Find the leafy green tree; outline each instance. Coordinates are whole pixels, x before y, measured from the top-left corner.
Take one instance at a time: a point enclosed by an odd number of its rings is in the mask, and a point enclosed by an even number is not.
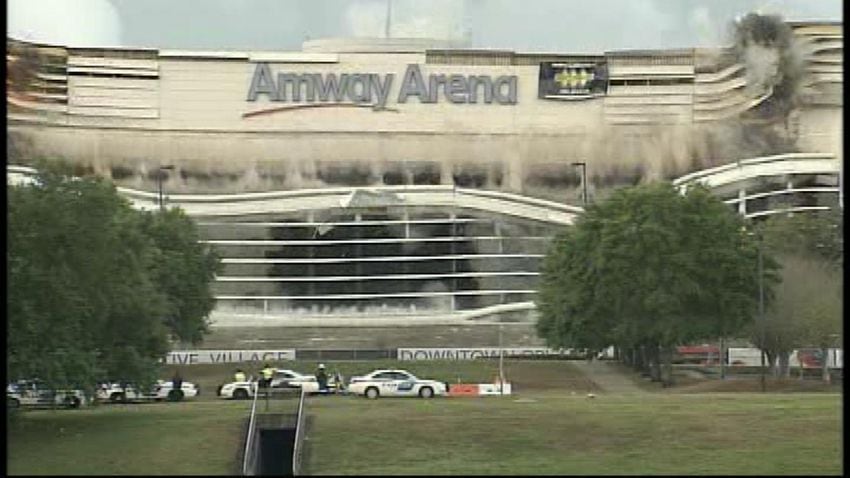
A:
[[[144,214],[143,228],[147,236],[153,239],[156,250],[153,258],[151,272],[154,283],[165,298],[165,310],[163,317],[174,339],[194,344],[200,343],[208,329],[207,319],[215,304],[215,299],[209,286],[220,269],[219,259],[213,250],[199,242],[199,233],[194,223],[182,210],[175,208],[162,213]]]
[[[759,326],[753,326],[751,333],[753,342],[764,351],[772,369],[777,364],[777,374],[786,377],[790,375],[789,358],[794,349],[807,346],[830,347],[835,345],[834,339],[840,332],[839,318],[841,305],[840,272],[843,266],[843,214],[837,208],[824,212],[772,216],[758,227],[763,232],[765,250],[777,257],[782,266],[782,282],[776,290],[776,301],[766,310],[764,337]]]
[[[843,299],[842,278],[840,272],[823,260],[819,260],[810,256],[786,255],[781,257],[782,269],[782,282],[776,287],[776,298],[767,311],[765,318],[765,340],[763,347],[771,367],[778,363],[777,374],[783,377],[790,377],[789,358],[794,349],[810,346],[816,346],[822,350],[824,357],[828,357],[828,349],[834,347],[840,342],[841,332],[841,311]],[[752,333],[755,343],[762,347],[759,328],[755,326]],[[823,378],[828,382],[829,378],[826,360],[824,360]]]
[[[690,188],[683,196],[670,183],[656,183],[617,190],[605,202],[590,206],[572,227],[559,235],[544,261],[538,303],[540,315],[537,325],[538,334],[554,347],[599,348],[614,344],[636,365],[644,366],[648,358],[653,378],[672,384],[672,353],[676,345],[736,333],[751,321],[757,309],[757,251],[754,238],[742,233],[743,220],[703,187]],[[775,281],[776,263],[768,256],[764,265],[769,288]]]
[[[823,279],[817,266],[812,260],[798,256],[785,256],[778,259],[782,265],[781,274],[782,281],[775,288],[775,299],[765,311],[765,319],[763,324],[753,323],[751,334],[756,345],[764,350],[770,368],[776,370],[776,375],[787,378],[790,374],[790,355],[796,349],[807,345],[805,317],[808,313],[807,307],[811,305],[811,299],[816,296],[806,295],[811,292],[810,284],[819,288],[818,281]]]
[[[839,269],[843,266],[843,212],[836,207],[827,211],[809,212],[790,215],[780,214],[771,216],[759,226],[763,232],[766,250],[774,254],[786,255],[791,254],[819,259]]]
[[[154,382],[158,361],[168,349],[169,334],[196,339],[203,333],[203,318],[196,315],[208,312],[207,301],[210,273],[200,273],[214,267],[215,257],[181,243],[194,235],[194,226],[178,213],[157,219],[154,214],[136,211],[118,195],[112,185],[100,179],[67,177],[61,170],[46,169],[39,175],[36,185],[8,186],[7,311],[8,320],[7,373],[10,379],[38,377],[57,387],[73,386],[91,389],[98,380],[119,379],[144,385]],[[166,268],[182,283],[161,283]],[[186,293],[185,303],[174,297]],[[174,239],[175,245],[164,245],[168,239]]]

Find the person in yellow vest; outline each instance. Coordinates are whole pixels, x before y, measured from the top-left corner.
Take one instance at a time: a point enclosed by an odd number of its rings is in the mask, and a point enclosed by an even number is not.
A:
[[[241,369],[237,369],[234,375],[234,381],[237,382],[244,382],[248,379],[247,378],[245,374]]]
[[[260,385],[262,387],[270,387],[271,382],[274,374],[274,370],[269,364],[265,364],[265,365],[261,372],[263,380]]]

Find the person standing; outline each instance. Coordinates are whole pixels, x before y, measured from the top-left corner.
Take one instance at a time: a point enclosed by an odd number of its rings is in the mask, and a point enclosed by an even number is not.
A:
[[[245,374],[241,369],[237,369],[234,375],[234,381],[237,382],[245,382],[247,378]]]
[[[323,392],[327,392],[327,388],[328,378],[327,374],[325,370],[325,364],[319,364],[318,369],[316,375],[317,380],[319,389],[319,391]]]
[[[172,386],[173,390],[182,390],[182,384],[183,380],[179,370],[176,370],[172,378]]]
[[[274,374],[274,370],[267,362],[261,372],[262,374],[262,381],[260,386],[266,388],[270,387],[271,383]]]
[[[182,400],[183,396],[182,386],[183,380],[179,370],[176,370],[172,378],[172,390],[169,391],[167,395],[168,400],[173,401],[178,401]],[[125,392],[126,394],[126,387]]]

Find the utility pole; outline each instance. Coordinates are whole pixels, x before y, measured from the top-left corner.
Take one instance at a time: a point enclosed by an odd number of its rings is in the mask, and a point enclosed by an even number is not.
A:
[[[587,181],[586,166],[586,162],[573,162],[572,165],[581,167],[582,172],[581,174],[582,190],[583,188],[582,199],[583,207],[587,207],[588,200],[587,191]]]
[[[502,323],[499,323],[499,348],[500,352],[499,359],[499,375],[500,391],[500,395],[504,395],[504,383],[503,360],[504,355],[503,344],[503,334]]]
[[[761,233],[757,231],[758,249],[758,264],[759,286],[759,314],[761,338],[761,391],[766,392],[766,386],[765,353],[764,348],[766,345],[766,332],[765,327],[764,304],[763,264],[763,242]]]

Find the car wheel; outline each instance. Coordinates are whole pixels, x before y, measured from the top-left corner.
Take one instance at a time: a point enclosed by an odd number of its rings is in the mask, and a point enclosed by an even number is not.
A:
[[[110,401],[113,403],[123,403],[127,401],[125,393],[112,393],[110,396]]]
[[[374,387],[370,387],[365,390],[365,396],[370,399],[375,399],[379,397],[379,390]]]
[[[181,390],[171,390],[168,394],[168,400],[174,402],[183,400],[184,394]]]
[[[18,399],[12,398],[7,398],[7,407],[12,408],[17,408],[20,406],[20,402]]]
[[[432,388],[430,387],[424,387],[420,389],[419,394],[420,397],[426,399],[433,397],[434,393]]]
[[[77,397],[66,397],[64,401],[65,401],[65,405],[70,408],[75,408],[73,409],[79,408],[81,404],[81,400]]]
[[[242,389],[236,389],[233,394],[233,398],[239,400],[244,400],[249,398],[248,393],[246,390]]]

